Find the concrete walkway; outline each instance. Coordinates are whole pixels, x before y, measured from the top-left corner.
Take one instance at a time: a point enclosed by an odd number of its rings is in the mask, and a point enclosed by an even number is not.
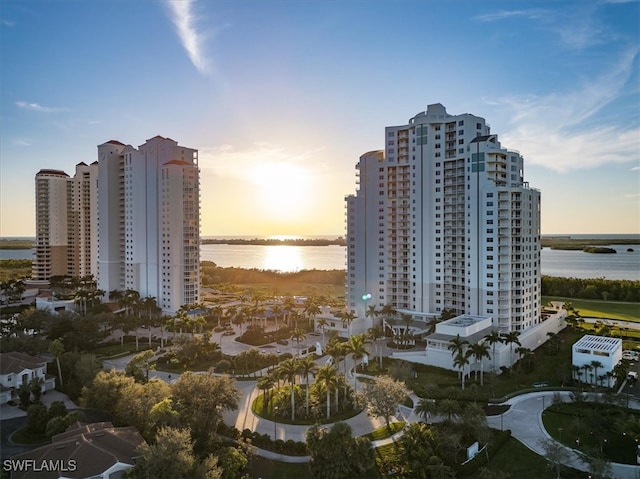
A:
[[[520,395],[510,399],[504,403],[510,405],[510,409],[502,415],[487,417],[489,426],[495,429],[505,430],[510,429],[514,437],[535,453],[544,457],[546,454],[542,443],[547,440],[553,440],[544,427],[542,420],[542,413],[545,408],[551,405],[555,392],[550,391]],[[639,479],[640,466],[610,463],[611,467],[612,477],[618,479]],[[582,454],[571,448],[565,447],[570,459],[564,465],[583,471],[589,471],[589,465],[583,458]],[[559,395],[567,402],[571,393],[562,390]],[[633,401],[628,406],[640,410],[640,403]]]

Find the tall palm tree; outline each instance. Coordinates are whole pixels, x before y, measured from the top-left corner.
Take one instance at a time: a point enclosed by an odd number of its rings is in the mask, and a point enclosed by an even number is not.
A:
[[[64,354],[65,350],[63,342],[59,339],[54,339],[49,346],[49,351],[56,359],[58,371],[58,375],[60,380],[60,386],[63,387],[63,381],[60,362],[60,357]]]
[[[513,351],[514,343],[521,347],[521,344],[518,338],[520,333],[516,331],[511,331],[503,335],[503,342],[510,346],[510,366],[513,365]]]
[[[295,328],[293,332],[292,331],[291,339],[296,341],[297,345],[297,355],[300,356],[300,341],[306,339],[306,335],[304,331],[298,328]]]
[[[598,369],[604,367],[603,363],[597,360],[592,360],[594,361],[591,361],[590,365],[595,371],[595,377],[598,377]]]
[[[460,368],[462,389],[464,392],[465,386],[465,366],[469,364],[469,356],[468,352],[460,351],[455,357],[453,363],[454,366]]]
[[[457,336],[449,341],[448,350],[452,351],[452,356],[463,354],[465,350],[468,345],[468,341],[462,339],[459,334]]]
[[[317,366],[312,356],[305,356],[299,360],[300,373],[305,377],[305,402],[306,412],[307,418],[309,415],[309,375],[314,374],[317,370]]]
[[[347,325],[348,331],[348,335],[350,338],[351,334],[351,324],[356,317],[356,316],[352,311],[348,310],[349,311],[344,311],[341,316],[343,322],[343,326]]]
[[[492,348],[492,356],[491,358],[493,362],[492,368],[495,373],[496,367],[495,369],[496,349],[496,344],[503,343],[503,339],[498,330],[494,330],[483,338]]]
[[[258,382],[256,386],[259,389],[263,391],[263,414],[267,412],[269,399],[268,400],[267,392],[274,387],[274,381],[272,377],[268,375],[261,378]]]
[[[221,305],[215,305],[211,310],[212,314],[216,317],[217,317],[217,326],[220,327],[221,319],[224,313],[224,311]]]
[[[336,369],[339,362],[344,356],[344,351],[342,347],[340,342],[335,339],[331,339],[327,344],[325,348],[325,352],[331,357]]]
[[[278,318],[282,316],[284,312],[284,311],[283,307],[279,304],[274,304],[276,305],[271,306],[271,313],[274,319],[276,331],[278,328]]]
[[[329,321],[326,318],[322,317],[317,321],[318,326],[321,330],[322,334],[322,340],[323,348],[326,344],[325,337],[325,328],[329,325]]]
[[[290,387],[291,403],[291,420],[295,422],[295,378],[300,372],[300,364],[298,358],[289,358],[286,359],[278,365],[278,369],[280,369],[282,375],[286,378],[289,383]]]
[[[356,369],[357,371],[358,359],[362,358],[367,352],[366,345],[368,341],[366,336],[363,334],[359,334],[350,337],[348,342],[345,345],[345,350],[347,354],[351,354],[354,360],[354,393],[358,394],[357,393],[357,379],[355,375]]]
[[[338,383],[337,370],[333,366],[326,364],[318,369],[316,376],[316,380],[319,384],[323,385],[326,391],[326,403],[327,419],[329,419],[331,414],[330,407],[331,402],[330,397],[330,393],[333,391],[337,391],[338,387]],[[336,410],[338,409],[337,394],[336,396]]]
[[[483,342],[478,343],[470,345],[469,349],[474,358],[476,362],[480,362],[480,368],[481,386],[483,386],[483,375],[484,377],[483,370],[484,370],[483,365],[483,360],[485,357],[488,358],[490,357],[489,352],[489,345]],[[476,378],[477,381],[477,375]]]
[[[316,315],[320,313],[321,311],[320,307],[317,303],[316,299],[312,297],[308,297],[305,302],[304,307],[304,313],[308,316],[310,325],[313,324]]]
[[[286,320],[288,325],[291,326],[291,314],[296,308],[295,301],[292,297],[288,296],[286,297],[285,297],[282,303],[283,308],[286,314]]]
[[[384,335],[382,329],[377,326],[373,326],[375,327],[369,328],[368,333],[370,338],[378,348],[379,359],[380,363],[380,368],[382,368],[382,346],[378,344],[378,341],[384,339]]]
[[[379,315],[379,311],[377,310],[375,305],[371,305],[369,306],[368,306],[365,313],[365,317],[371,317],[372,319],[372,327],[376,327],[374,322],[375,318]]]

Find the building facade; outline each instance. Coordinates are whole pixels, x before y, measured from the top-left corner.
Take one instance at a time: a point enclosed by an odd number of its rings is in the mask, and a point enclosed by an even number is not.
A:
[[[34,247],[34,259],[32,269],[32,277],[37,280],[49,280],[52,276],[67,275],[80,277],[95,274],[97,263],[97,233],[95,224],[97,213],[96,181],[98,170],[97,161],[90,165],[81,162],[77,166],[73,177],[60,170],[42,169],[35,176],[36,203],[36,239]]]
[[[357,164],[358,187],[355,195],[346,196],[347,220],[347,307],[360,318],[364,318],[369,307],[391,305],[395,310],[427,321],[446,310],[457,315],[492,317],[492,325],[502,332],[523,331],[540,323],[540,193],[524,182],[524,159],[518,152],[504,148],[483,118],[470,114],[450,115],[442,104],[434,104],[409,120],[408,124],[385,128],[385,150],[366,152]]]
[[[97,271],[98,287],[106,292],[131,289],[139,292],[142,297],[155,297],[158,305],[164,312],[175,312],[180,306],[199,302],[200,273],[199,254],[200,230],[200,206],[198,154],[197,150],[180,146],[173,139],[156,136],[137,148],[113,140],[98,146],[98,248]]]

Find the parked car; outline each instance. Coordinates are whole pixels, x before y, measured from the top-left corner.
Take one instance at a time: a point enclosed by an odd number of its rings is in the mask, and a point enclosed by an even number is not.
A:
[[[288,345],[288,341],[284,339],[280,339],[282,340],[278,340],[277,343],[281,345]]]

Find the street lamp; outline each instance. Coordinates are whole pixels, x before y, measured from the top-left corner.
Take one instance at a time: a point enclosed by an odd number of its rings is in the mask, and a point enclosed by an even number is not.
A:
[[[274,420],[274,435],[273,440],[275,443],[277,432],[276,427],[277,429],[277,414],[278,408],[277,406],[273,408],[274,414],[273,412]]]

